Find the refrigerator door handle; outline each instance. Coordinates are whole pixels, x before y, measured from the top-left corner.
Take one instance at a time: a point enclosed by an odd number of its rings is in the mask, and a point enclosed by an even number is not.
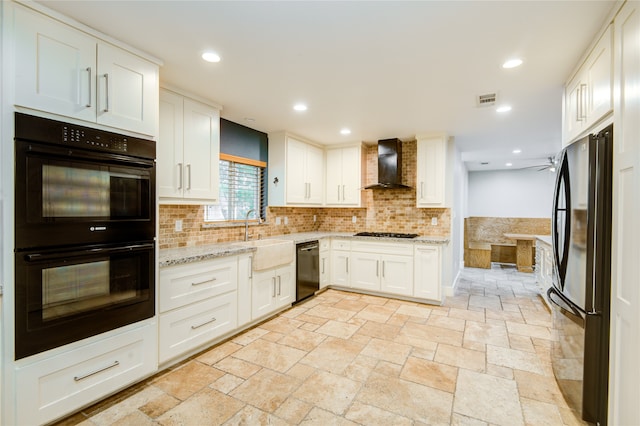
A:
[[[570,311],[576,316],[582,317],[581,311],[569,300],[560,292],[552,285],[547,291],[547,296],[549,301],[560,308],[566,311]],[[552,295],[556,294],[558,296],[566,307],[562,305],[553,299]],[[569,309],[565,308],[568,307]]]

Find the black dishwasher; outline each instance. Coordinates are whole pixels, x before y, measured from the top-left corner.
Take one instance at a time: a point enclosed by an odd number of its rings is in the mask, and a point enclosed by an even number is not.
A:
[[[296,244],[296,303],[314,295],[319,288],[319,245],[317,240]]]

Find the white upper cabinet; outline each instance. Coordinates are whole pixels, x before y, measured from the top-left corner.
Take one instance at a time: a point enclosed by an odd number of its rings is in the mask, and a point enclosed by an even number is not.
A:
[[[158,65],[113,45],[104,42],[70,26],[14,3],[15,70],[15,104],[20,106],[152,136],[157,133],[158,113]]]
[[[163,89],[160,93],[160,128],[157,149],[157,177],[161,202],[186,204],[190,203],[199,204],[218,201],[219,171],[219,109],[193,100],[171,91]]]
[[[587,131],[602,118],[612,111],[613,86],[612,81],[613,76],[612,69],[612,46],[611,27],[608,27],[591,52],[582,66],[565,87],[564,101],[563,142],[566,145]]]
[[[282,132],[269,135],[269,188],[268,192],[269,205],[274,206],[297,205],[322,205],[324,201],[324,151],[319,147],[301,140],[288,134]]]
[[[447,147],[448,137],[444,134],[437,134],[435,135],[417,135],[417,166],[416,197],[417,207],[435,208],[447,206],[446,197]]]
[[[326,183],[326,189],[325,200],[327,206],[337,206],[360,207],[362,203],[362,149],[360,145],[346,147],[326,149],[326,165],[325,169]]]

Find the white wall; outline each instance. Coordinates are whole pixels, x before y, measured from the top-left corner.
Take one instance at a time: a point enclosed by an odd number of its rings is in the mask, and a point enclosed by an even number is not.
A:
[[[468,216],[492,217],[550,218],[551,214],[553,194],[556,174],[548,171],[539,171],[535,170],[513,170],[479,171],[469,172],[468,193]]]

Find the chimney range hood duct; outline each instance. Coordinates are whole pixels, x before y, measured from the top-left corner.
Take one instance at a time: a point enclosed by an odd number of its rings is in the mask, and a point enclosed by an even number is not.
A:
[[[378,140],[378,183],[364,187],[366,189],[412,189],[408,186],[402,184],[402,168],[401,141],[396,138],[391,139]]]

